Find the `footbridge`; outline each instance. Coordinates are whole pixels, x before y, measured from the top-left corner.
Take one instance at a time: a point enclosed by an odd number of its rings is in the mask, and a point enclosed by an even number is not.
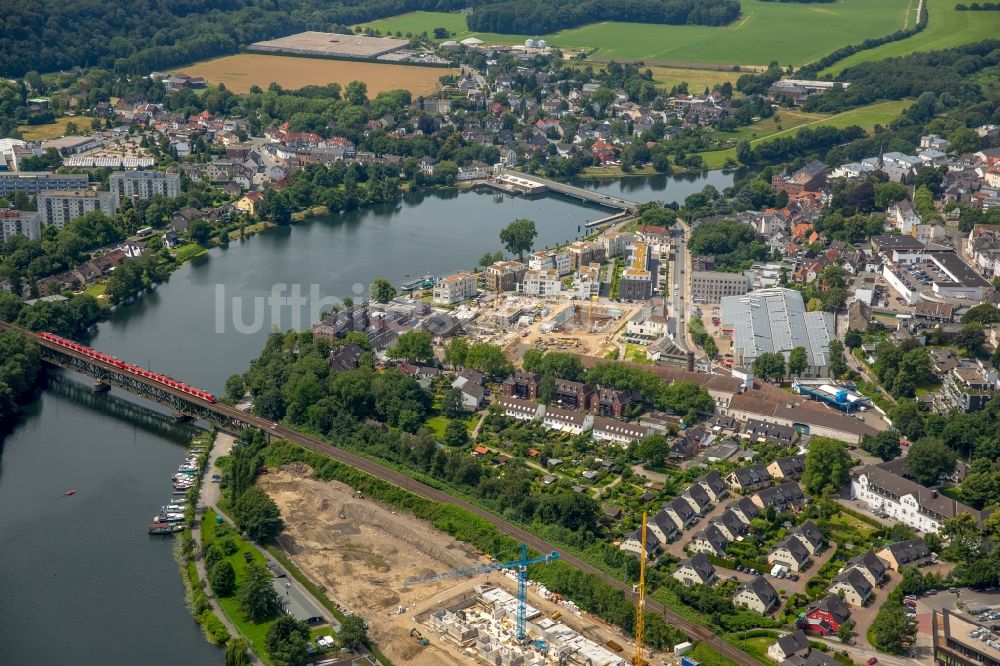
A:
[[[539,176],[506,169],[501,169],[497,175],[497,179],[505,177],[513,182],[526,181],[542,186],[546,190],[588,203],[611,209],[632,213],[638,208],[639,204],[617,196],[604,194],[597,191],[578,187]],[[544,191],[540,189],[536,191]]]

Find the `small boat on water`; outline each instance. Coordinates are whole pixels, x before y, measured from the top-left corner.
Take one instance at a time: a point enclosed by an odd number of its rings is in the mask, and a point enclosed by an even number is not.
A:
[[[148,534],[154,535],[155,534],[170,534],[182,531],[186,528],[184,525],[178,523],[158,522],[150,523],[148,530]]]
[[[64,492],[65,496],[71,496],[75,495],[77,491],[75,489],[71,489]]]
[[[177,523],[182,522],[184,518],[183,514],[173,513],[169,513],[165,514],[159,514],[153,517],[153,522],[160,522]]]

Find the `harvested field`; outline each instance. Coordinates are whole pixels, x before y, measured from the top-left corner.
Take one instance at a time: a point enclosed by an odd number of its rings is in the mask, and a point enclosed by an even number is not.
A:
[[[396,89],[408,89],[414,96],[435,94],[440,88],[439,79],[452,71],[444,68],[425,67],[367,62],[321,59],[247,53],[203,61],[176,71],[193,76],[201,76],[211,83],[222,83],[232,92],[247,93],[254,84],[265,90],[273,81],[286,89],[296,89],[311,85],[323,85],[335,83],[345,86],[352,81],[366,82],[369,96],[373,97],[380,92]]]

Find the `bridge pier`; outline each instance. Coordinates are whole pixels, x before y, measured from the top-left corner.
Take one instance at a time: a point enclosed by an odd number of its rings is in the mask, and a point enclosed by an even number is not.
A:
[[[193,419],[190,415],[178,412],[175,412],[173,416],[175,423],[185,423],[189,422]]]
[[[110,385],[101,381],[95,381],[92,385],[92,391],[95,393],[104,393],[109,391],[111,387]]]

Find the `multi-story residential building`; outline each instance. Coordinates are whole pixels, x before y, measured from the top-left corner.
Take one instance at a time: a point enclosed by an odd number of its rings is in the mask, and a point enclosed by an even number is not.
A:
[[[556,378],[554,386],[553,397],[553,402],[560,405],[573,409],[587,409],[590,402],[590,397],[593,390],[584,383],[558,378]]]
[[[570,257],[572,268],[578,270],[582,267],[594,263],[598,264],[603,263],[606,257],[606,251],[603,245],[592,241],[580,241],[572,243],[567,250]]]
[[[532,270],[555,270],[558,276],[568,275],[573,269],[572,259],[569,253],[564,251],[557,252],[545,251],[540,251],[530,255],[528,264],[528,268]]]
[[[462,302],[476,296],[478,292],[476,276],[465,271],[440,278],[433,288],[433,303],[441,305],[450,305]]]
[[[750,271],[739,273],[730,273],[715,271],[693,271],[691,273],[691,298],[693,303],[720,303],[724,296],[740,296],[749,292],[752,287],[752,275]]]
[[[601,387],[599,385],[589,397],[589,403],[591,412],[597,415],[619,419],[623,417],[624,412],[629,408],[632,403],[632,395],[627,391]]]
[[[107,192],[88,190],[66,191],[57,190],[49,192],[43,192],[38,195],[38,209],[43,225],[53,225],[60,229],[74,219],[90,212],[98,211],[112,217],[116,211],[118,201],[111,192]]]
[[[573,297],[580,299],[589,299],[599,295],[601,280],[600,281],[601,267],[599,263],[592,263],[591,264],[582,266],[575,272],[573,279]]]
[[[498,261],[487,267],[480,274],[482,278],[484,288],[493,291],[502,292],[517,291],[519,285],[528,267],[522,263],[515,261]]]
[[[814,160],[797,171],[790,175],[773,175],[772,180],[772,187],[775,192],[784,191],[790,195],[799,194],[805,191],[816,191],[825,184],[827,171],[825,165],[821,162]]]
[[[637,242],[633,246],[633,250],[630,264],[622,273],[619,283],[619,296],[622,300],[631,301],[643,301],[651,297],[654,291],[656,274],[651,267],[652,262],[649,244]]]
[[[542,374],[516,370],[513,374],[507,377],[500,387],[501,393],[506,396],[519,398],[525,400],[537,400],[538,388],[542,378]]]
[[[39,213],[6,209],[0,209],[0,223],[2,223],[2,234],[0,240],[6,241],[15,236],[23,236],[29,239],[36,240],[41,237],[41,219]]]
[[[545,411],[545,406],[533,401],[510,397],[502,397],[497,400],[498,405],[505,416],[523,421],[529,421],[540,420]]]
[[[996,391],[997,383],[997,373],[995,369],[985,367],[980,364],[963,364],[952,368],[944,377],[941,391],[935,395],[935,405],[939,411],[946,413],[955,410],[967,413],[979,411],[984,408]]]
[[[605,254],[606,258],[625,256],[628,248],[634,239],[634,234],[623,232],[612,232],[603,235],[598,238],[598,242],[602,244],[605,250]]]
[[[962,513],[969,513],[981,527],[986,517],[983,513],[926,487],[916,483],[878,465],[868,465],[852,477],[852,498],[862,501],[875,512],[903,523],[918,531],[937,533],[945,520],[952,518]]]
[[[542,421],[543,426],[551,430],[577,435],[589,430],[593,427],[594,420],[592,415],[575,411],[563,409],[549,405],[545,407],[545,412]]]
[[[921,224],[921,218],[910,201],[905,199],[901,201],[893,204],[887,209],[887,220],[893,227],[897,228],[902,235],[911,235],[915,226]]]
[[[28,194],[37,194],[48,191],[65,190],[79,190],[86,189],[90,178],[85,174],[61,174],[46,172],[17,172],[15,173],[0,173],[0,196],[6,197],[17,191],[22,191]]]
[[[545,297],[557,296],[561,293],[562,283],[558,273],[555,269],[528,269],[524,274],[518,290],[521,293],[532,296]]]
[[[110,190],[119,202],[124,198],[145,200],[157,195],[167,198],[175,198],[181,194],[181,184],[180,173],[169,173],[154,171],[133,171],[129,172],[116,172],[111,174],[109,178]]]

